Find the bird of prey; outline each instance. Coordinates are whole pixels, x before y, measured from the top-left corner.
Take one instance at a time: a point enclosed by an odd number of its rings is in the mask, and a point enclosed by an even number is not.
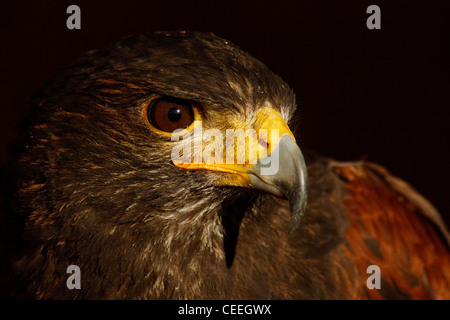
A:
[[[179,31],[151,33],[122,39],[101,49],[89,52],[46,84],[36,95],[33,109],[16,144],[18,156],[9,170],[7,195],[2,212],[2,296],[24,299],[450,299],[450,237],[443,220],[433,205],[410,186],[379,165],[367,161],[339,162],[300,148],[299,139],[293,134],[299,124],[295,96],[291,88],[261,62],[230,42],[210,33]],[[69,286],[68,266],[79,267],[79,288]],[[244,149],[238,149],[238,136],[227,136],[227,130],[240,130],[259,133],[244,135]],[[197,132],[218,134],[211,139]],[[272,163],[277,165],[274,171],[269,170]]]

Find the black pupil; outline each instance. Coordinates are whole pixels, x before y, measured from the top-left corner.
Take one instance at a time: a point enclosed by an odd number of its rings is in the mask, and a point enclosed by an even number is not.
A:
[[[180,120],[182,116],[181,111],[179,108],[173,108],[168,111],[168,119],[173,122],[176,122]]]

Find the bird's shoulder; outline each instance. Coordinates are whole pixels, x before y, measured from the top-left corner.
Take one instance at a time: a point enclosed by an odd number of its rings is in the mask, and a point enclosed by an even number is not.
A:
[[[345,253],[356,265],[360,274],[368,278],[367,269],[370,265],[378,265],[381,275],[381,290],[367,290],[365,282],[361,294],[372,298],[411,298],[415,299],[434,298],[449,298],[448,294],[450,286],[450,236],[444,221],[435,207],[408,183],[392,174],[385,168],[372,162],[362,161],[348,163],[329,161],[328,168],[344,183],[345,189],[342,205],[348,222],[344,235],[346,244]]]

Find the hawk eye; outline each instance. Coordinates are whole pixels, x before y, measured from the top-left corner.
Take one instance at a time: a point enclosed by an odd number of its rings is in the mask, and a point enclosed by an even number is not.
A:
[[[189,126],[194,120],[194,114],[192,106],[188,101],[170,98],[160,98],[154,100],[148,105],[147,116],[149,123],[157,129],[167,132],[172,132],[177,129],[183,129]]]

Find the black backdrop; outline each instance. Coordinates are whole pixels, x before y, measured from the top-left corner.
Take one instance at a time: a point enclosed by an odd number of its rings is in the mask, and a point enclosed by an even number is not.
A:
[[[392,172],[409,182],[432,201],[449,222],[450,216],[448,197],[450,174],[449,132],[450,56],[450,1],[444,1],[333,1],[195,1],[83,1],[68,1],[3,1],[0,5],[0,65],[2,90],[0,112],[0,164],[5,163],[7,146],[15,135],[15,127],[28,111],[28,97],[32,92],[61,68],[88,50],[99,47],[124,36],[148,31],[182,29],[211,31],[237,44],[261,60],[289,83],[296,93],[301,111],[300,144],[327,156],[342,160],[368,159],[382,164]],[[81,30],[68,30],[66,26],[66,7],[76,3],[81,9]],[[366,26],[367,6],[377,4],[381,10],[381,30],[368,30]]]

